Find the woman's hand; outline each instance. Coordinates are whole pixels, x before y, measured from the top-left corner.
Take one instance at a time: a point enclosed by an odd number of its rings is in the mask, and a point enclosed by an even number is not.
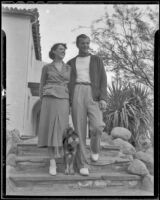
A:
[[[102,100],[100,100],[99,103],[100,110],[102,110],[102,111],[106,110],[107,106],[107,105],[106,101]]]

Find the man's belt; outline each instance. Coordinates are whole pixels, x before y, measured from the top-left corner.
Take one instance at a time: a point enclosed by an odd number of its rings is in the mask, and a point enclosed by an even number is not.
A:
[[[91,85],[91,83],[87,82],[76,82],[76,84],[85,85]]]

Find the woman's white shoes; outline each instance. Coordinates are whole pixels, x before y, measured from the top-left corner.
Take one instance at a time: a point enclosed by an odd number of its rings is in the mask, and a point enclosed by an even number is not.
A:
[[[57,174],[56,171],[56,167],[51,167],[50,165],[49,169],[49,173],[52,175],[56,175]]]
[[[99,157],[99,154],[91,154],[91,160],[95,162],[98,161]]]
[[[54,159],[51,159],[50,162],[49,173],[52,175],[56,175],[57,174],[56,171],[56,163]]]
[[[88,168],[81,168],[80,170],[80,174],[86,176],[90,175],[89,174]]]

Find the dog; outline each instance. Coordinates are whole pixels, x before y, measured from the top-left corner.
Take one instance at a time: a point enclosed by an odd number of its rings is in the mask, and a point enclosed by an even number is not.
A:
[[[71,175],[75,174],[75,169],[74,171],[75,164],[75,160],[78,144],[79,146],[79,139],[78,134],[74,131],[72,127],[70,127],[66,129],[63,135],[63,144],[64,158],[65,170],[65,174],[68,175],[70,174]]]

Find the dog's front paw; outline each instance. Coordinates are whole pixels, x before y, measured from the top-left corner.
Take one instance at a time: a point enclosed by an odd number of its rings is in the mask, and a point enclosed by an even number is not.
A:
[[[67,169],[65,169],[65,174],[68,175],[69,174],[69,170]]]
[[[72,175],[76,174],[75,173],[74,169],[70,169],[70,174]]]

